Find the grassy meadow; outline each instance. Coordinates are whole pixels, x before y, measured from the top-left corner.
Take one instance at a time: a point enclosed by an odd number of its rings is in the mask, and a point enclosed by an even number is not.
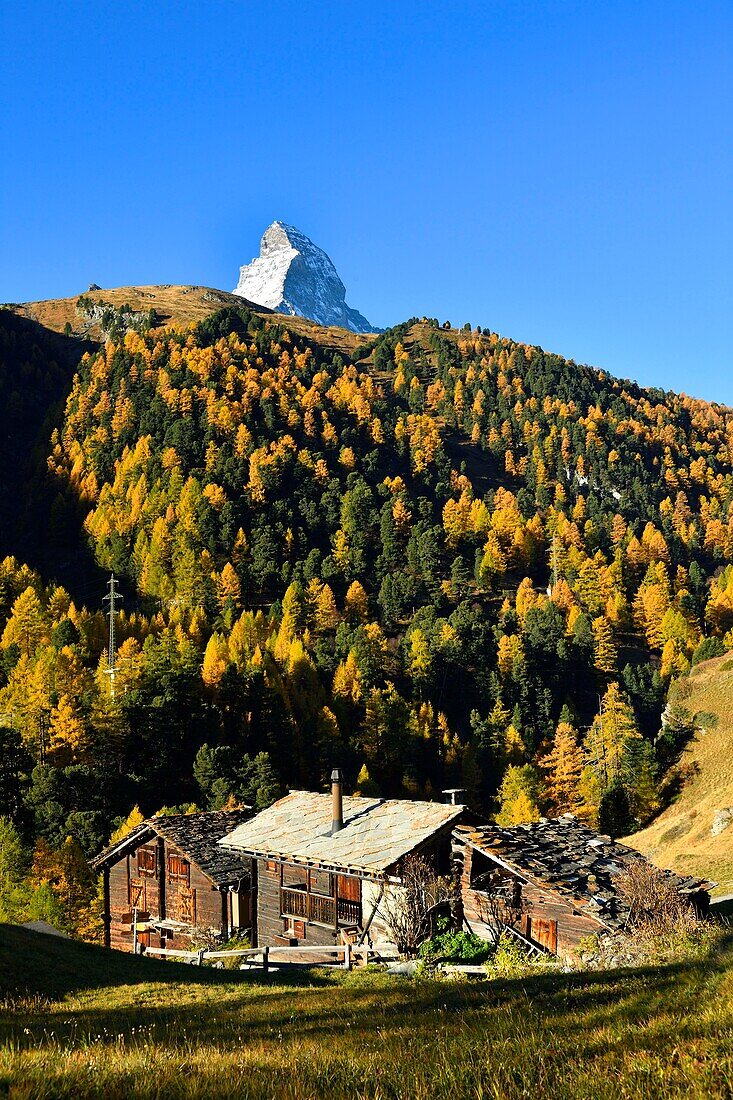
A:
[[[694,715],[701,712],[715,716],[714,725],[699,732],[683,753],[681,763],[688,776],[678,796],[647,828],[627,838],[627,842],[644,853],[660,866],[669,867],[682,873],[707,876],[718,883],[715,895],[733,894],[733,825],[713,837],[711,828],[717,811],[733,805],[733,662],[730,654],[702,663],[693,669],[689,676],[677,682],[679,702]]]
[[[660,967],[599,973],[540,974],[520,979],[484,981],[406,980],[370,971],[245,975],[135,958],[0,925],[0,1096],[38,1100],[63,1097],[146,1098],[240,1097],[335,1098],[463,1098],[566,1097],[611,1098],[684,1097],[728,1098],[733,1095],[733,937],[710,956]]]

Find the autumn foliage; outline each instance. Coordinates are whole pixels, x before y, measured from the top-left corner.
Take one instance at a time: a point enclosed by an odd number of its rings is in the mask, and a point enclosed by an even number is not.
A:
[[[28,833],[60,846],[72,834],[89,852],[133,809],[270,798],[285,785],[319,787],[339,762],[353,787],[395,796],[436,797],[445,786],[465,787],[469,801],[511,824],[569,811],[597,823],[621,785],[632,825],[645,822],[658,806],[661,762],[654,743],[667,688],[712,636],[723,652],[733,641],[733,416],[719,406],[636,386],[485,331],[447,331],[430,322],[408,322],[363,346],[353,357],[244,309],[216,314],[197,326],[128,331],[83,358],[46,449],[48,473],[61,502],[83,521],[83,536],[101,568],[121,576],[126,603],[117,620],[117,693],[110,699],[101,591],[82,600],[10,556],[0,565],[0,709],[30,758],[15,780],[24,793],[18,819]]]

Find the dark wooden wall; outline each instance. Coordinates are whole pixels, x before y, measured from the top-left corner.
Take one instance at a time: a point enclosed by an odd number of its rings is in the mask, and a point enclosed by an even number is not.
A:
[[[522,895],[529,908],[518,929],[561,956],[570,954],[579,946],[581,939],[603,932],[603,924],[575,909],[571,901],[552,891],[524,882],[522,886]],[[465,918],[473,931],[487,938],[490,931],[482,920],[481,894],[471,886],[472,867],[476,854],[474,849],[467,845],[460,845],[463,864],[461,875],[461,891]],[[489,860],[483,853],[478,858]]]
[[[110,868],[110,946],[118,949],[132,951],[132,940],[130,924],[123,921],[124,915],[130,911],[129,885],[129,857],[125,856]],[[157,897],[153,902],[157,906]]]
[[[256,918],[257,940],[257,946],[270,946],[276,942],[276,937],[282,934],[283,925],[280,915],[280,880],[281,870],[279,864],[261,860],[257,860],[257,914]]]
[[[256,922],[258,946],[274,946],[283,943],[288,937],[286,931],[288,922],[281,916],[280,890],[283,865],[276,862],[259,860],[257,864],[257,911]],[[339,942],[338,931],[333,927],[327,927],[303,921],[302,935],[291,937],[300,943],[310,946],[331,946]]]
[[[293,941],[311,946],[329,946],[341,942],[340,929],[307,921],[294,927],[281,915],[280,888],[284,878],[286,887],[290,877],[294,882],[298,875],[290,876],[288,869],[295,871],[295,866],[274,861],[257,860],[256,932],[257,946],[273,946]],[[451,837],[453,825],[449,823],[430,837],[415,853],[424,856],[440,874],[448,874],[450,870]],[[359,925],[362,929],[370,917],[375,903],[379,896],[379,882],[366,878],[362,880]],[[388,935],[381,910],[378,908],[370,928],[370,936],[380,940],[388,939]],[[391,868],[391,873],[397,876],[402,872],[399,864]],[[345,884],[339,888],[340,897],[348,897]]]
[[[109,873],[110,925],[110,947],[132,951],[132,932],[131,913],[133,905],[137,901],[139,923],[144,923],[146,914],[155,919],[167,918],[188,923],[199,930],[227,936],[231,932],[232,906],[229,891],[220,892],[198,866],[180,849],[160,836],[146,842],[111,866]],[[191,937],[182,932],[168,933],[164,936],[152,931],[141,935],[140,941],[150,946],[188,947]],[[188,881],[170,877],[168,863],[171,856],[189,862]],[[155,859],[155,873],[146,875],[139,872],[137,851],[141,849],[150,853],[149,859]],[[240,895],[240,925],[249,925],[249,893],[242,891]]]

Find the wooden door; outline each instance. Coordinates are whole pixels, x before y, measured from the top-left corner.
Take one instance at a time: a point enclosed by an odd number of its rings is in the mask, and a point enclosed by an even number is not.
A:
[[[337,913],[339,925],[356,926],[361,924],[362,917],[361,906],[361,880],[355,876],[338,875],[337,882]]]
[[[539,944],[555,954],[557,953],[558,929],[558,921],[552,919],[532,918],[531,923],[531,937]]]

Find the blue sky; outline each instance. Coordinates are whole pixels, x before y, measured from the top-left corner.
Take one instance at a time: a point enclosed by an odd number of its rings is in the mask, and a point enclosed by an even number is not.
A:
[[[347,286],[349,302],[381,326],[418,314],[482,325],[640,381],[733,403],[731,356],[733,213],[733,6],[728,2],[491,2],[257,2],[29,2],[3,5],[0,15],[0,138],[4,155],[0,205],[0,302],[77,294],[93,280],[103,286],[172,282],[234,287],[239,266],[257,253],[260,233],[275,217],[296,224],[330,254]]]

